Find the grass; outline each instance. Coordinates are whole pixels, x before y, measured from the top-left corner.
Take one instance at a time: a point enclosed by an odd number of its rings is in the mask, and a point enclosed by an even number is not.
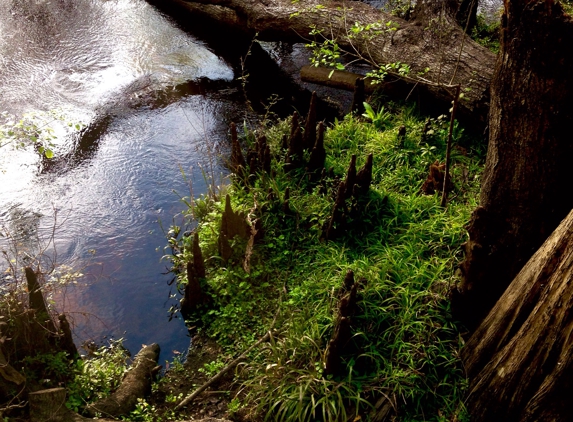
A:
[[[211,299],[188,322],[222,345],[229,355],[236,355],[272,327],[276,330],[270,342],[259,349],[237,373],[241,404],[266,420],[293,421],[344,420],[358,416],[367,421],[377,407],[388,405],[401,421],[464,419],[463,399],[468,385],[457,355],[461,344],[459,328],[450,317],[447,296],[466,235],[464,227],[477,203],[481,167],[484,154],[483,140],[469,137],[456,125],[452,170],[455,189],[446,209],[440,207],[439,195],[427,196],[419,193],[431,162],[445,160],[446,118],[430,119],[430,131],[423,135],[424,121],[409,108],[388,105],[385,125],[374,125],[351,115],[329,127],[325,135],[326,167],[334,170],[321,186],[310,183],[303,170],[285,172],[283,166],[285,152],[280,149],[282,135],[290,131],[288,120],[264,130],[271,148],[273,175],[259,174],[246,183],[236,176],[227,188],[234,209],[261,219],[265,236],[256,243],[250,260],[250,273],[243,269],[245,241],[235,239],[233,257],[225,264],[217,254],[217,239],[224,202],[223,196],[194,199],[188,213],[189,222],[195,221],[208,271],[202,287]],[[344,179],[351,156],[357,154],[357,169],[362,166],[370,152],[374,157],[373,182],[369,193],[358,201],[348,219],[346,232],[334,241],[323,240],[323,228],[331,212],[338,179]],[[359,281],[358,310],[351,323],[351,341],[342,357],[344,370],[339,376],[324,375],[327,346],[335,328],[342,283],[348,270],[352,270]],[[175,246],[174,267],[182,269],[191,258],[191,236],[170,241]],[[290,189],[289,212],[282,212],[286,189]],[[254,142],[254,135],[246,130],[242,141],[247,146]],[[406,126],[406,137],[398,137],[398,127]],[[179,282],[184,286],[186,279],[182,271]]]

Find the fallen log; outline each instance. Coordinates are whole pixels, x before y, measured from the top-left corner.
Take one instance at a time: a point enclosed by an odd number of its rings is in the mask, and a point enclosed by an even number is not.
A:
[[[151,390],[152,380],[158,369],[157,365],[160,349],[156,343],[143,347],[140,352],[136,355],[132,366],[123,379],[118,389],[110,396],[97,402],[91,404],[86,407],[86,411],[90,416],[94,417],[98,414],[110,417],[116,418],[122,415],[126,415],[135,408],[138,398],[144,398]]]
[[[364,77],[363,75],[356,73],[330,69],[332,68],[310,66],[309,64],[301,68],[300,72],[301,80],[305,82],[313,83],[343,90],[350,91],[354,91],[356,80]],[[371,78],[365,78],[364,89],[365,87],[365,93],[372,94],[380,85]]]
[[[573,386],[572,375],[573,369],[573,283],[573,210],[568,215],[517,275],[503,295],[463,348],[461,356],[470,380],[470,393],[467,405],[473,421],[560,421],[573,420],[573,407],[570,402]]]
[[[489,85],[493,72],[495,55],[469,38],[457,23],[451,8],[452,2],[419,2],[413,21],[406,21],[376,9],[364,3],[352,1],[310,0],[295,2],[288,0],[169,0],[168,2],[188,11],[190,15],[242,33],[267,41],[303,42],[316,38],[311,32],[313,28],[334,38],[341,47],[375,63],[384,64],[400,62],[408,64],[411,70],[408,75],[400,75],[402,79],[425,90],[435,99],[449,102],[453,99],[454,86],[460,84],[465,96],[459,107],[460,115],[485,123],[489,106]],[[356,21],[364,25],[380,23],[382,29],[375,35],[350,37],[351,27]],[[322,42],[322,38],[317,36],[317,42]]]

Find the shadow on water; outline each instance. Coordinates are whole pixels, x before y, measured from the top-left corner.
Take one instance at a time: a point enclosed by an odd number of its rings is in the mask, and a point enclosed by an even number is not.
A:
[[[201,96],[206,97],[216,95],[220,97],[227,97],[228,101],[240,102],[237,91],[228,89],[237,83],[220,80],[213,80],[206,78],[201,78],[176,85],[167,89],[153,89],[147,82],[139,80],[131,84],[118,95],[115,100],[105,104],[98,108],[95,116],[89,124],[80,131],[71,135],[73,147],[66,153],[50,159],[43,158],[41,172],[53,172],[60,173],[72,170],[76,167],[93,158],[98,149],[99,141],[113,123],[118,120],[125,119],[135,112],[143,110],[147,111],[160,110],[184,100],[185,98],[193,96]]]
[[[178,102],[187,97],[196,95],[207,96],[216,96],[233,102],[243,109],[244,118],[249,121],[247,101],[253,112],[263,114],[270,111],[276,116],[282,118],[289,116],[295,109],[304,115],[307,111],[310,100],[311,92],[300,85],[273,60],[260,44],[244,37],[238,37],[230,50],[228,41],[222,52],[213,49],[232,64],[236,74],[242,74],[245,79],[236,78],[231,81],[217,80],[202,78],[182,83],[168,89],[153,89],[145,79],[138,80],[128,86],[113,100],[99,107],[93,120],[81,131],[73,135],[73,150],[52,160],[43,160],[42,171],[47,172],[57,172],[68,171],[93,157],[98,147],[98,142],[114,121],[123,118],[137,110],[157,110]],[[340,110],[330,102],[326,102],[319,97],[317,107],[318,120],[332,121],[335,117],[340,117]],[[213,41],[213,37],[206,36],[208,42],[215,42],[217,47],[222,43]],[[292,53],[292,49],[284,45],[284,54]],[[276,98],[271,107],[271,98]]]
[[[171,1],[155,0],[145,0],[171,18],[185,31],[204,42],[218,55],[224,59],[233,69],[238,77],[247,75],[247,97],[257,112],[264,112],[269,98],[275,94],[281,99],[273,106],[273,111],[280,117],[286,117],[296,110],[303,113],[307,111],[311,93],[294,80],[257,42],[253,42],[255,35],[235,30],[203,17],[195,17],[183,6]],[[317,113],[319,119],[333,120],[335,116],[340,118],[340,109],[331,103],[319,98]],[[292,53],[292,46],[287,43],[278,43],[278,56],[287,56]]]

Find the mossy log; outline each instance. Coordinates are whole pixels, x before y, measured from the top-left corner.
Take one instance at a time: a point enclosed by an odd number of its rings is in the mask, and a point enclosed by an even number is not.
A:
[[[139,398],[143,398],[151,392],[151,384],[160,367],[157,366],[160,350],[160,346],[154,343],[143,347],[135,357],[134,361],[130,369],[124,377],[119,387],[111,396],[91,404],[86,407],[86,412],[94,417],[98,414],[116,418],[120,416],[129,414],[135,407]]]

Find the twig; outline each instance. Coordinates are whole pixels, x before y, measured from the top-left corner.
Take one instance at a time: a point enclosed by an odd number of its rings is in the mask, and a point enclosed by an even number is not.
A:
[[[455,116],[459,98],[461,85],[458,84],[456,87],[456,92],[454,98],[450,122],[447,145],[446,154],[445,171],[443,185],[441,202],[441,206],[444,207],[447,205],[447,184],[449,176],[450,159],[451,149]]]
[[[11,405],[5,406],[7,407],[0,408],[0,416],[3,412],[7,412],[5,411],[21,408],[25,408],[28,404],[27,400],[23,402],[18,404]]]
[[[471,12],[469,12],[467,17],[466,24],[464,30],[464,35],[462,36],[462,40],[455,68],[452,77],[450,81],[450,85],[454,83],[454,80],[458,70],[464,46],[465,41],[469,36],[467,33],[471,16]],[[470,10],[473,9],[476,0],[473,0],[470,6]]]
[[[207,388],[217,382],[229,371],[245,359],[248,353],[257,346],[266,341],[270,339],[271,331],[267,331],[267,333],[256,342],[248,348],[238,357],[231,362],[224,368],[212,378],[180,402],[175,408],[176,411],[188,404],[193,400]]]

